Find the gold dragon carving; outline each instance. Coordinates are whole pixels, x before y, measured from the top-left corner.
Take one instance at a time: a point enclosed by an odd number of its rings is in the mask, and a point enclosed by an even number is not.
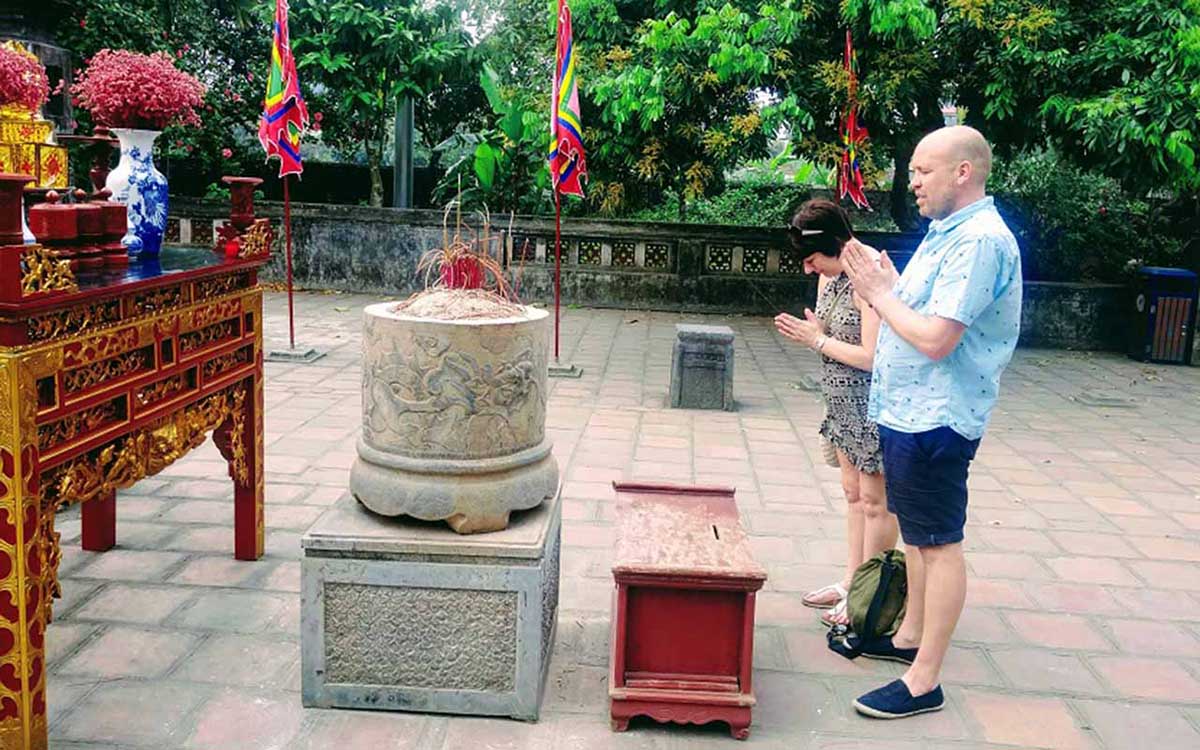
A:
[[[0,359],[0,449],[7,449],[11,452],[13,448],[12,442],[12,433],[14,422],[10,397],[11,382],[10,377],[11,368],[14,363],[14,360]]]
[[[251,351],[249,347],[244,347],[218,356],[205,362],[203,368],[203,375],[207,381],[221,374],[246,364],[250,361]]]
[[[103,326],[118,322],[121,318],[120,300],[104,300],[102,301],[56,311],[40,316],[30,318],[27,323],[27,332],[31,341],[44,341],[65,336],[82,334]]]
[[[132,303],[131,316],[124,316],[120,299],[106,299],[32,317],[27,322],[27,332],[31,341],[37,342],[84,334],[120,322],[124,318],[152,312],[151,310],[138,308],[136,302]],[[174,311],[187,313],[182,307],[192,301],[212,300],[237,291],[250,290],[249,278],[245,273],[195,281],[192,293],[183,287],[170,288],[155,298],[146,297],[141,304],[166,304],[173,296],[177,301],[176,306],[152,311],[156,316]],[[241,303],[239,299],[233,298],[198,307],[192,313],[192,324],[189,329],[198,328],[237,313]],[[170,315],[153,320],[153,324],[162,334],[170,334],[169,328],[180,319]],[[140,334],[149,330],[143,322],[139,327]]]
[[[5,532],[0,539],[0,553],[5,559],[6,574],[0,581],[0,599],[5,605],[0,622],[0,630],[8,646],[0,656],[0,676],[10,675],[0,682],[0,704],[4,705],[0,724],[0,746],[45,748],[45,670],[35,669],[39,662],[33,661],[41,652],[47,614],[39,605],[53,577],[46,569],[42,543],[43,524],[38,521],[38,486],[32,467],[36,460],[36,448],[33,444],[36,413],[36,367],[54,358],[37,357],[20,360],[4,352],[0,354],[0,460],[0,514]],[[12,685],[13,676],[22,681],[18,688]],[[34,737],[33,745],[25,740]]]
[[[240,385],[212,395],[152,426],[133,432],[90,454],[49,470],[42,477],[42,533],[39,540],[41,555],[45,563],[46,581],[44,602],[49,613],[53,598],[62,594],[57,575],[57,564],[60,557],[59,536],[53,526],[55,511],[62,506],[95,500],[113,491],[129,487],[143,478],[157,474],[175,461],[203,443],[208,433],[217,430],[215,441],[230,464],[232,477],[240,484],[247,484],[250,475],[245,442],[247,386]]]
[[[207,299],[228,294],[241,289],[250,288],[250,278],[248,274],[240,273],[231,275],[221,276],[199,280],[195,282],[195,290],[194,299],[198,300]]]
[[[160,312],[183,305],[188,301],[186,287],[182,285],[177,285],[156,290],[134,297],[131,304],[132,311],[137,314]]]
[[[134,347],[139,343],[140,337],[139,330],[133,327],[129,327],[107,334],[88,338],[80,340],[77,346],[65,346],[63,360],[66,367],[89,364],[116,354],[124,352]]]
[[[60,503],[88,501],[157,473],[199,445],[211,431],[235,481],[243,488],[253,483],[260,498],[265,480],[262,471],[252,472],[251,460],[261,465],[263,450],[261,427],[262,381],[244,381],[204,398],[171,415],[64,464],[37,474],[37,444],[38,380],[76,368],[78,381],[94,381],[100,370],[111,366],[126,369],[133,350],[188,331],[193,314],[206,325],[225,321],[235,333],[242,312],[256,312],[255,321],[261,320],[261,301],[255,300],[248,273],[204,280],[182,289],[182,300],[170,292],[126,311],[120,299],[104,299],[34,316],[24,322],[31,346],[7,350],[0,346],[0,453],[24,468],[16,477],[0,475],[0,506],[8,510],[10,520],[38,518],[36,529],[25,529],[20,536],[26,540],[24,551],[12,547],[12,555],[34,554],[42,566],[25,579],[24,592],[18,591],[15,574],[0,583],[0,587],[29,602],[27,628],[5,628],[15,641],[23,644],[50,621],[52,599],[62,591],[56,574],[60,556],[60,534],[55,529],[55,511]],[[32,747],[44,748],[46,716],[44,707],[45,671],[24,692],[0,691],[18,702],[20,716],[0,723],[0,747],[21,746],[26,737],[43,738]],[[136,394],[137,400],[167,398],[190,386],[185,378],[176,376]],[[23,292],[62,282],[47,274],[61,266],[47,266],[34,281],[27,274],[22,277]],[[210,304],[173,310],[168,307],[143,318],[151,306],[211,299]],[[0,663],[22,670],[19,653],[28,653],[33,643],[0,658]],[[43,440],[59,442],[68,426],[55,425]],[[34,262],[59,263],[52,256],[34,252],[29,256]],[[249,292],[234,300],[212,299],[244,288]],[[131,329],[113,330],[127,316]],[[256,525],[261,536],[262,509],[260,500]],[[252,355],[257,359],[261,344],[256,340]],[[248,418],[254,406],[256,417],[253,424]]]
[[[272,228],[268,219],[258,219],[242,234],[241,245],[238,255],[241,258],[253,257],[265,254],[269,252],[273,236]]]
[[[197,330],[179,335],[180,353],[189,354],[204,348],[216,342],[236,337],[237,333],[236,324],[236,319],[232,319],[213,324]]]
[[[131,351],[78,368],[66,371],[63,376],[63,385],[66,392],[72,394],[92,388],[106,382],[114,381],[135,372],[153,367],[154,358],[151,350],[140,349]]]
[[[249,471],[243,439],[245,426],[246,390],[242,384],[234,388],[216,393],[153,426],[137,430],[88,456],[73,460],[48,472],[43,478],[43,487],[47,498],[56,504],[86,502],[108,492],[129,487],[142,478],[156,474],[192,449],[202,444],[207,434],[231,419],[230,460],[234,480],[244,484],[248,480]]]
[[[215,323],[223,321],[229,318],[235,318],[241,313],[243,305],[240,299],[234,298],[194,309],[191,314],[191,323],[187,330],[196,330]]]
[[[138,406],[143,408],[178,394],[186,388],[187,384],[183,375],[179,374],[143,387],[136,392],[135,399]]]
[[[94,433],[100,426],[121,420],[124,403],[122,397],[80,411],[38,428],[38,443],[40,451],[48,451],[82,436]]]
[[[55,291],[74,292],[79,289],[75,276],[71,270],[69,261],[59,260],[43,247],[35,245],[26,249],[22,259],[23,273],[21,286],[23,295],[31,295]]]

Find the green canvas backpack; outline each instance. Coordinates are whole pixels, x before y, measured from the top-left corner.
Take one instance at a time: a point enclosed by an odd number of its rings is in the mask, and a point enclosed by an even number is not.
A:
[[[882,552],[864,562],[854,573],[847,597],[847,612],[850,622],[849,628],[835,627],[828,632],[829,649],[853,660],[862,652],[858,648],[862,640],[895,634],[904,616],[907,598],[906,562],[904,552],[896,548]]]
[[[903,618],[906,606],[907,594],[906,562],[904,552],[898,549],[891,549],[879,554],[866,561],[855,572],[848,593],[847,611],[853,631],[861,637],[870,638],[894,634]]]

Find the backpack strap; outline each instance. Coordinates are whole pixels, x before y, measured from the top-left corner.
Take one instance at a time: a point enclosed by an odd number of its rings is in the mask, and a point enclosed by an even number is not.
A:
[[[893,561],[892,555],[889,551],[882,557],[879,583],[868,608],[863,629],[868,633],[873,633],[882,609],[890,583],[898,568]],[[834,626],[827,634],[827,645],[830,650],[852,660],[858,657],[862,652],[863,635],[851,632],[844,626]]]
[[[883,555],[879,583],[868,609],[864,623],[865,634],[873,634],[875,629],[893,577],[897,571],[897,567],[893,561],[891,551]]]

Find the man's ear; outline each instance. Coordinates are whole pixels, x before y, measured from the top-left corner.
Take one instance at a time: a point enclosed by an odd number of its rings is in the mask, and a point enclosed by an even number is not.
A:
[[[957,168],[956,183],[960,185],[966,184],[970,182],[972,178],[974,170],[973,164],[969,161],[963,160],[965,161],[960,162]]]

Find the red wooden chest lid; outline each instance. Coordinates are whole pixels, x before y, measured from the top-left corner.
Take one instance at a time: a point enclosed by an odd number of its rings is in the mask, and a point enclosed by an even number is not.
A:
[[[733,488],[693,486],[652,483],[613,483],[617,501],[617,540],[613,574],[618,579],[629,576],[680,576],[745,583],[748,589],[760,588],[767,572],[753,559],[746,535],[740,523]]]

